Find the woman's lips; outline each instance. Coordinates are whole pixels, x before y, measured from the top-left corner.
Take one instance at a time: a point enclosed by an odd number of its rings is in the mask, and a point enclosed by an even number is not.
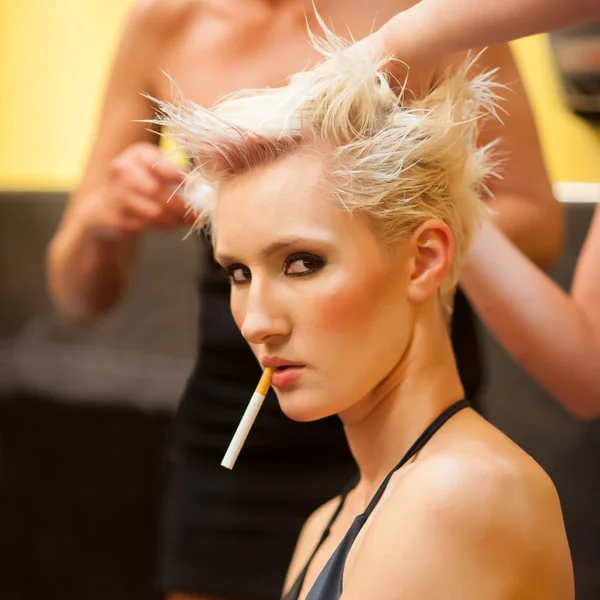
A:
[[[304,366],[292,366],[285,368],[278,368],[274,371],[271,382],[274,387],[281,388],[288,386],[296,382],[301,375],[304,369]]]

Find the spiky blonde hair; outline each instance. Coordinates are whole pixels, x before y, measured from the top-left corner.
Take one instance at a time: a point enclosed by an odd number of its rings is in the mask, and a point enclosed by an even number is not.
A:
[[[326,59],[314,68],[292,76],[288,85],[280,88],[242,91],[226,97],[209,110],[181,98],[177,105],[158,101],[160,114],[156,122],[166,127],[170,136],[198,165],[185,183],[184,194],[205,228],[209,228],[217,206],[219,182],[306,146],[319,147],[328,160],[327,186],[349,212],[367,217],[383,244],[393,246],[428,218],[439,218],[447,224],[454,234],[455,250],[452,265],[440,291],[442,302],[448,313],[462,262],[482,210],[486,179],[492,172],[491,145],[478,149],[477,141],[483,115],[495,112],[497,84],[493,81],[494,70],[469,78],[469,70],[476,59],[470,58],[452,75],[447,76],[424,99],[408,101],[394,92],[382,67],[389,59],[367,55],[357,56],[347,52],[347,43],[328,30],[321,21],[325,34],[324,40],[310,35],[314,46]]]

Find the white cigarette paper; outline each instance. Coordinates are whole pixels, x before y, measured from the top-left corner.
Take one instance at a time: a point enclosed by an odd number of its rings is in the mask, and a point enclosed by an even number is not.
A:
[[[267,367],[264,371],[257,387],[249,402],[221,463],[224,468],[232,469],[252,427],[264,400],[270,386],[274,368]]]

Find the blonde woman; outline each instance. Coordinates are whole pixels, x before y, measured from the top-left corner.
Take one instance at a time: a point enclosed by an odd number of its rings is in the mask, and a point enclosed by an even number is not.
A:
[[[400,102],[380,71],[381,62],[364,56],[358,61],[343,53],[338,40],[332,36],[320,46],[330,59],[311,71],[295,75],[287,87],[236,94],[208,110],[187,102],[178,107],[162,103],[163,119],[198,165],[187,183],[187,197],[212,235],[214,254],[231,282],[231,307],[235,322],[263,367],[275,367],[272,383],[284,414],[303,423],[338,414],[360,475],[336,498],[322,506],[308,520],[300,536],[284,590],[284,600],[399,600],[409,598],[443,598],[447,600],[571,600],[574,594],[571,561],[557,496],[551,481],[531,458],[468,406],[447,330],[460,269],[481,212],[484,182],[493,167],[489,147],[477,147],[481,118],[494,107],[494,86],[488,73],[469,79],[466,66],[419,102]]]
[[[158,134],[141,121],[153,118],[155,107],[142,91],[164,100],[174,101],[174,91],[164,73],[169,73],[187,97],[207,108],[235,89],[284,85],[288,76],[304,68],[318,56],[308,41],[306,21],[315,24],[311,0],[137,0],[127,21],[108,83],[104,106],[85,172],[71,199],[48,251],[48,283],[56,308],[67,320],[86,321],[102,318],[124,300],[136,265],[137,249],[146,232],[180,229],[182,237],[189,225],[179,196],[167,201],[186,173],[163,159],[157,144]],[[280,589],[297,534],[308,513],[334,494],[355,469],[339,421],[333,418],[302,426],[285,418],[274,399],[269,397],[233,474],[218,466],[242,410],[261,372],[229,312],[229,287],[204,243],[199,249],[199,341],[196,363],[181,398],[168,449],[169,476],[164,501],[159,586],[170,598],[270,600]],[[480,137],[482,146],[501,135],[498,151],[507,158],[502,178],[487,182],[495,196],[489,199],[500,227],[538,266],[552,265],[561,248],[562,214],[548,183],[531,112],[508,46],[501,45],[487,50],[473,70],[500,68],[498,79],[512,88],[505,101],[504,126],[492,119],[483,124]],[[314,0],[315,7],[339,34],[362,40],[414,0]],[[463,295],[458,294],[452,320],[452,339],[466,395],[475,404],[483,376],[472,312]],[[446,67],[455,67],[464,57],[449,56]],[[134,573],[121,565],[114,572]],[[268,574],[259,568],[269,563]]]

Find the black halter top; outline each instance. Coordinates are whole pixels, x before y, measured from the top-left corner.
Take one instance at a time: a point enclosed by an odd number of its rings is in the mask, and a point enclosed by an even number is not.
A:
[[[411,447],[383,481],[364,512],[356,517],[351,526],[321,572],[307,595],[305,600],[337,600],[341,597],[343,576],[345,563],[353,543],[380,500],[393,474],[410,460],[453,415],[470,405],[467,400],[460,400],[449,407],[432,422]],[[340,502],[324,531],[314,551],[289,592],[284,596],[283,600],[298,600],[308,568],[320,547],[328,536],[331,528],[341,511],[348,494],[358,481],[353,480],[342,493]]]

